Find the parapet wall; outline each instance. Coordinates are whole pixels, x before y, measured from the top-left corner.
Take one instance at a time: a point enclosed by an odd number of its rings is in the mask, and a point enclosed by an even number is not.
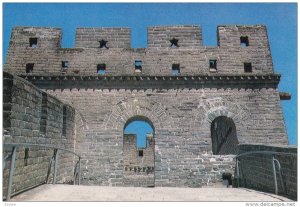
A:
[[[275,189],[273,169],[272,160],[273,157],[279,161],[281,167],[282,179],[280,174],[279,169],[277,164],[275,164],[278,189],[278,194],[286,196],[294,200],[297,200],[297,147],[295,146],[257,145],[253,144],[249,144],[245,145],[239,145],[239,154],[246,153],[253,153],[238,157],[239,162],[240,182],[240,186],[248,188],[256,189],[261,191],[274,193]],[[256,151],[260,151],[260,153],[255,153]]]
[[[20,75],[46,75],[50,76],[61,75],[68,76],[77,75],[81,76],[88,75],[95,75],[113,76],[117,75],[156,76],[166,75],[170,76],[187,75],[192,76],[196,75],[261,74],[273,74],[273,67],[267,34],[266,27],[259,25],[252,25],[248,26],[219,26],[217,29],[218,47],[202,47],[202,34],[200,26],[161,26],[148,28],[148,48],[130,49],[130,28],[78,28],[76,31],[75,48],[61,48],[61,29],[57,28],[17,27],[13,30],[6,61],[5,70]],[[105,73],[98,73],[101,65],[105,65]],[[141,66],[141,70],[136,70],[135,64],[137,60]],[[245,62],[251,65],[250,71],[245,69]],[[28,64],[33,65],[32,69],[26,68]],[[211,61],[215,61],[216,65],[212,67]],[[30,41],[37,43],[32,45]],[[63,62],[67,62],[65,68]]]
[[[4,120],[3,127],[6,134],[3,143],[19,143],[36,144],[54,146],[74,151],[74,116],[75,112],[72,107],[63,103],[56,98],[45,93],[26,81],[16,76],[3,72],[3,108]],[[50,160],[53,154],[53,149],[42,148],[38,147],[18,147],[17,150],[12,189],[12,193],[17,192],[23,189],[31,187],[45,182]],[[74,164],[74,156],[71,154],[62,153],[59,154],[59,161],[57,171],[57,183],[67,183],[73,180]],[[3,174],[3,195],[6,195],[10,163],[10,157],[6,163],[6,167]],[[3,157],[11,154],[11,147],[4,146],[3,153]],[[50,175],[49,182],[53,179]]]

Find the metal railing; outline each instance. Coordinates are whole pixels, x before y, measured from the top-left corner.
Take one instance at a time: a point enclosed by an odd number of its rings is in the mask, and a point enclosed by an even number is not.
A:
[[[14,193],[10,192],[12,191],[12,187],[16,158],[17,148],[22,147],[36,147],[49,149],[53,149],[53,155],[49,163],[49,165],[45,182],[41,184],[48,184],[48,181],[50,176],[52,165],[54,165],[53,175],[53,179],[52,184],[56,184],[57,165],[59,157],[59,151],[70,153],[78,157],[78,162],[77,160],[76,164],[74,168],[73,183],[74,186],[76,183],[76,178],[78,181],[78,185],[80,185],[81,169],[81,156],[69,150],[49,145],[32,144],[24,143],[5,143],[4,142],[3,147],[12,147],[12,149],[11,154],[3,158],[3,172],[5,169],[6,162],[10,157],[11,159],[10,168],[9,172],[8,187],[7,191],[6,200],[9,201],[11,197],[12,196],[20,193],[24,191],[24,189]]]
[[[244,156],[248,155],[257,154],[261,154],[270,155],[271,157],[272,168],[274,181],[274,192],[277,196],[278,194],[278,182],[277,173],[279,174],[281,185],[283,189],[283,192],[287,193],[287,190],[283,181],[283,179],[281,165],[278,159],[275,158],[275,155],[280,155],[297,156],[297,154],[295,153],[278,152],[270,151],[251,151],[253,152],[248,152],[242,153],[236,156],[236,166],[237,182],[238,188],[240,185],[240,183],[239,182],[242,177],[242,174],[240,170],[241,168],[241,163],[239,159]],[[276,167],[277,165],[277,170],[279,171],[276,171]]]

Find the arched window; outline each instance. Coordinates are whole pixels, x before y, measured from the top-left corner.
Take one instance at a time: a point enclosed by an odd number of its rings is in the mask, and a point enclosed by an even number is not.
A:
[[[132,171],[124,171],[124,182],[126,186],[144,186],[142,187],[150,186],[154,186],[154,170],[150,171],[145,169],[154,168],[154,151],[155,147],[154,134],[154,127],[152,123],[148,118],[140,116],[135,116],[127,121],[124,127],[123,142],[123,160],[124,168],[135,169]]]
[[[153,136],[154,132],[154,128],[152,123],[148,118],[144,117],[141,117],[137,116],[139,117],[134,117],[128,120],[124,127],[124,135],[131,135],[134,137],[135,134],[136,138],[136,148],[142,149],[140,148],[146,148],[148,144],[152,142],[151,141],[150,137]],[[134,139],[129,139],[128,142],[132,142],[133,140]]]
[[[224,116],[219,116],[212,121],[211,128],[212,148],[213,154],[217,155],[236,154],[237,152],[238,142],[235,124],[234,123],[232,119]]]

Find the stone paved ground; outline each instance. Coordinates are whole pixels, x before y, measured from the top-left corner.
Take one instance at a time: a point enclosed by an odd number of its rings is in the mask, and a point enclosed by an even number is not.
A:
[[[292,201],[284,197],[242,188],[224,188],[220,187],[216,188],[182,188],[160,187],[151,188],[131,187],[114,187],[92,186],[54,185],[48,184],[50,185],[43,185],[14,197],[11,201],[86,201]]]

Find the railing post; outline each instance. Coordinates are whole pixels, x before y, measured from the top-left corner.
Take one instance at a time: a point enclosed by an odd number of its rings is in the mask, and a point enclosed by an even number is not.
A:
[[[78,185],[80,185],[81,175],[81,157],[79,157],[79,162],[78,175]]]
[[[73,185],[77,184],[76,183],[76,178],[78,178],[78,171],[79,165],[79,161],[77,161],[75,165],[74,172],[74,176]]]
[[[278,194],[278,190],[277,179],[276,173],[275,160],[274,155],[272,155],[272,162],[273,172],[274,180],[275,192],[276,196]]]
[[[9,178],[8,186],[7,195],[7,201],[9,201],[11,197],[11,190],[13,179],[14,170],[16,155],[16,151],[17,147],[15,146],[13,146],[12,153],[11,163],[10,167]]]
[[[45,183],[48,184],[48,181],[51,170],[53,157],[52,159],[51,157],[51,160],[50,160],[48,169]]]
[[[53,184],[57,183],[56,182],[56,178],[57,168],[58,154],[58,149],[54,149],[55,151],[55,158],[54,165],[53,180]]]
[[[280,177],[280,180],[282,185],[283,193],[284,191],[286,195],[287,194],[285,185],[283,181],[282,173],[281,166],[279,160],[274,158],[274,162],[278,163],[277,164],[278,169]]]
[[[239,172],[239,161],[237,157],[236,159],[236,166],[237,170],[236,168],[237,172],[237,181],[238,189],[240,185],[239,184],[240,175]]]

